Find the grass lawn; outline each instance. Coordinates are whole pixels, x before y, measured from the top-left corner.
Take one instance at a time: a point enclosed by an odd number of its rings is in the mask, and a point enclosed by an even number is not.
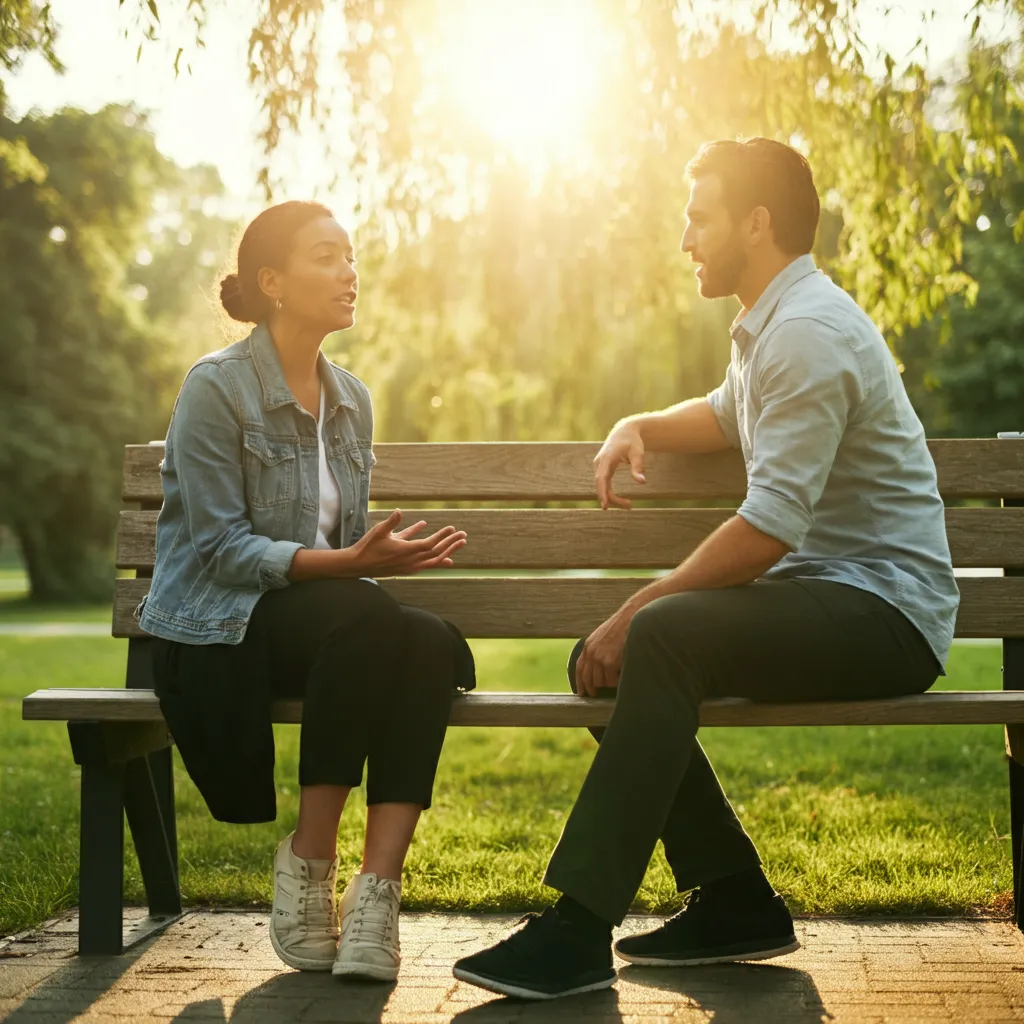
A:
[[[109,602],[90,604],[43,604],[32,602],[28,599],[28,579],[22,570],[14,568],[0,568],[0,624],[26,624],[39,622],[86,623],[111,623],[111,607]]]
[[[798,910],[815,913],[961,913],[1004,907],[1011,880],[1005,762],[1000,727],[942,727],[707,730],[701,738],[765,859],[771,879]],[[441,763],[434,808],[425,815],[410,857],[403,896],[409,908],[521,910],[551,899],[538,880],[596,746],[582,729],[451,729]],[[31,925],[76,901],[78,777],[63,724],[21,722],[20,697],[43,686],[122,685],[126,642],[105,638],[36,638],[0,636],[0,936]],[[278,737],[279,821],[267,826],[234,826],[215,823],[178,764],[178,813],[183,893],[191,904],[268,904],[271,896],[270,861],[275,842],[296,823],[298,728],[280,727]],[[474,644],[483,688],[560,690],[568,641],[484,641]],[[958,690],[999,687],[999,647],[956,647],[944,685]],[[670,875],[659,851],[636,901],[639,909],[669,911],[679,904]],[[339,836],[343,876],[359,864],[362,796],[354,793]],[[142,902],[142,887],[132,852],[126,852],[127,900]]]

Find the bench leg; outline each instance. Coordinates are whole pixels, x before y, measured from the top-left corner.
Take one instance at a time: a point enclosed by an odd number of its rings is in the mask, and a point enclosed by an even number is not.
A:
[[[1013,865],[1014,920],[1020,930],[1024,930],[1024,871],[1022,835],[1024,831],[1024,728],[1020,725],[1010,725],[1005,728],[1009,770],[1010,810],[1011,826],[1011,846]],[[1003,690],[1024,690],[1024,639],[1009,638],[1003,640]],[[1007,570],[1007,575],[1017,575],[1021,570]]]
[[[125,809],[145,888],[150,915],[180,914],[181,908],[178,880],[178,866],[170,748],[128,761],[125,770]]]
[[[125,772],[123,765],[106,765],[93,762],[83,764],[81,776],[81,809],[79,911],[79,953],[83,955],[104,954],[118,954],[122,952],[122,918]]]
[[[1024,931],[1024,911],[1021,888],[1024,865],[1022,861],[1022,832],[1024,832],[1024,766],[1011,757],[1009,764],[1011,834],[1011,844],[1013,867],[1014,920],[1018,928]]]
[[[177,874],[177,852],[169,739],[163,723],[103,722],[68,722],[68,731],[75,760],[81,767],[80,893],[79,898],[79,953],[84,954],[116,954],[123,951],[123,886],[124,820],[127,811],[152,914],[176,916],[180,913]]]

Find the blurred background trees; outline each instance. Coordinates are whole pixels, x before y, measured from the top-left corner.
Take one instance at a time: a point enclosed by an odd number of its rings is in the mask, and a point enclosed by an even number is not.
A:
[[[189,285],[202,271],[200,254],[190,240],[212,232],[199,210],[168,229],[154,210],[177,202],[187,210],[195,174],[183,175],[158,153],[141,115],[127,108],[109,107],[93,114],[70,109],[46,118],[27,117],[16,124],[0,116],[0,141],[25,148],[26,173],[0,181],[0,307],[3,311],[0,350],[0,520],[17,538],[35,599],[57,601],[100,598],[111,589],[110,550],[112,515],[116,510],[124,443],[162,436],[185,354],[195,342],[183,332],[196,329],[197,311]],[[204,244],[220,246],[214,258],[222,260],[227,245],[215,232]]]
[[[699,301],[688,262],[678,251],[686,193],[684,164],[707,138],[765,134],[796,144],[812,161],[824,207],[815,256],[883,328],[926,425],[932,434],[983,436],[1022,426],[1024,389],[1021,209],[1020,9],[1015,0],[988,0],[971,7],[957,62],[937,68],[927,57],[929,18],[925,4],[920,41],[888,40],[880,49],[865,42],[864,21],[881,5],[870,0],[760,0],[726,5],[678,0],[521,0],[264,0],[238,7],[249,42],[249,78],[263,105],[264,187],[270,196],[282,185],[270,157],[297,135],[321,139],[325,161],[358,197],[354,228],[362,278],[359,324],[327,341],[327,352],[367,380],[376,398],[378,440],[597,439],[620,415],[702,393],[719,382],[727,360],[733,303]],[[0,80],[0,437],[0,524],[15,532],[38,599],[92,596],[107,589],[122,444],[163,436],[176,387],[189,362],[231,340],[216,309],[214,284],[240,225],[220,215],[223,187],[212,167],[178,168],[158,152],[142,111],[122,107],[8,118]],[[20,57],[35,49],[57,66],[60,40],[48,6],[28,0],[0,4],[0,67],[15,75]],[[180,41],[183,66],[216,0],[136,0],[141,41],[161,33],[160,12],[185,9],[197,35]],[[977,31],[989,14],[1002,18],[996,35]]]

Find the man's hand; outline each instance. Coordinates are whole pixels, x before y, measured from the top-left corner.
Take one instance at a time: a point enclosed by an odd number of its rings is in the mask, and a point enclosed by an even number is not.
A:
[[[594,631],[586,641],[576,664],[575,673],[578,694],[584,696],[596,696],[599,688],[617,688],[622,662],[623,652],[631,616],[623,607]]]
[[[630,466],[633,478],[639,483],[645,483],[644,466],[645,446],[637,424],[627,420],[616,426],[611,432],[594,459],[595,485],[602,509],[607,509],[611,504],[628,509],[632,507],[631,500],[616,495],[612,487],[612,480],[619,465],[626,461]]]

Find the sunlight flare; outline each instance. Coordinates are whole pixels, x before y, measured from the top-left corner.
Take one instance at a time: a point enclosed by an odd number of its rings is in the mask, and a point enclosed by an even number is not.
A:
[[[558,156],[571,156],[578,150],[590,118],[597,105],[603,63],[607,58],[609,36],[592,5],[582,0],[540,2],[501,6],[482,2],[464,4],[457,28],[447,39],[443,64],[454,102],[475,126],[488,134],[502,148],[531,164]]]

